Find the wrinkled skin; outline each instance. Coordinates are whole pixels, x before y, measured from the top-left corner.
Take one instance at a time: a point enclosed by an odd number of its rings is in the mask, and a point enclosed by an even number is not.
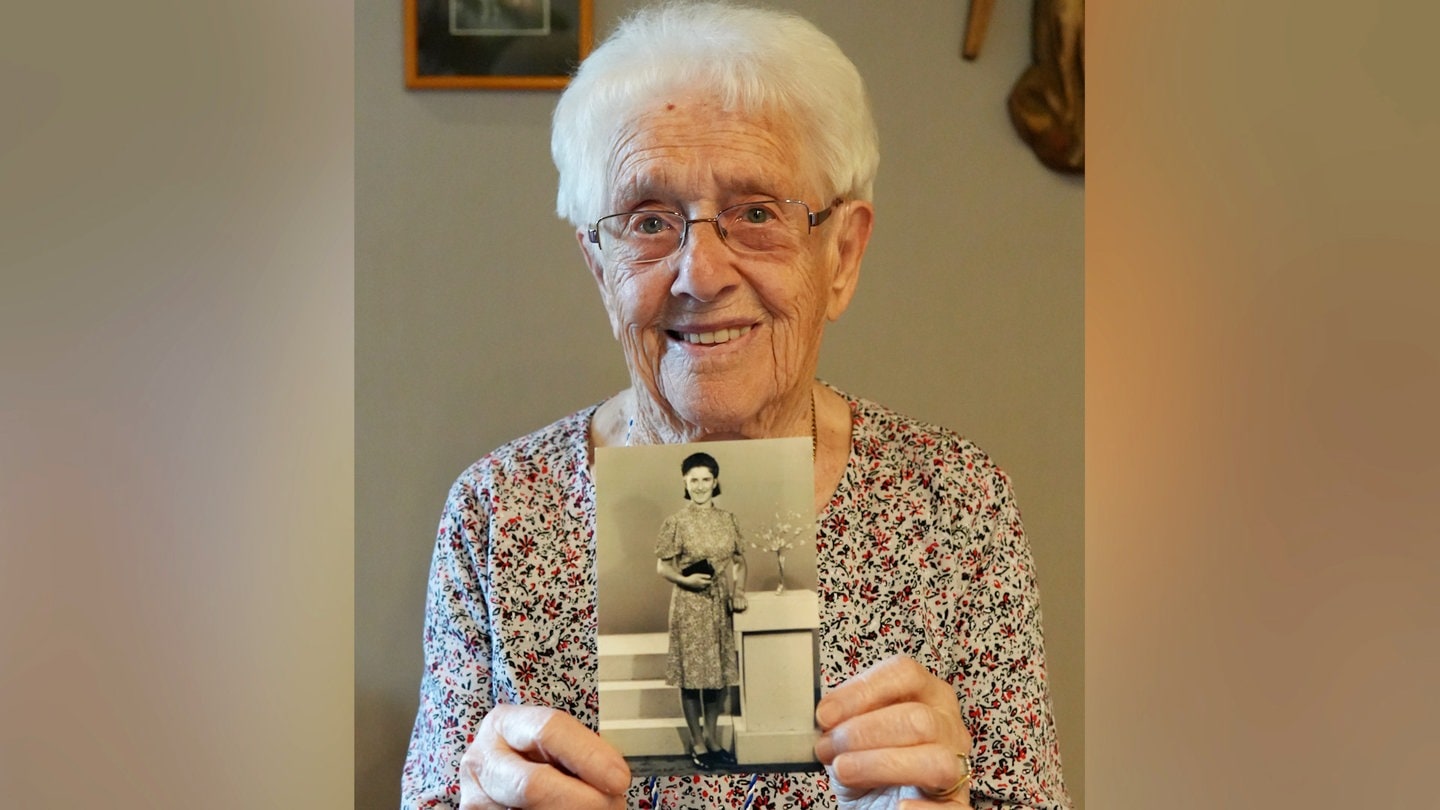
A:
[[[715,225],[697,223],[679,254],[654,264],[613,264],[578,230],[577,237],[626,360],[632,395],[611,401],[634,418],[632,443],[696,441],[702,438],[748,438],[808,433],[810,397],[824,326],[846,310],[857,283],[860,259],[870,234],[873,210],[867,201],[844,201],[827,221],[802,238],[796,251],[780,255],[740,255],[722,240]],[[656,102],[619,132],[611,156],[611,190],[605,213],[652,207],[678,211],[691,218],[712,216],[723,207],[761,198],[799,199],[817,211],[830,205],[834,194],[808,173],[797,133],[785,117],[727,112],[702,97],[685,95]],[[746,329],[745,335],[703,346],[683,340],[682,335]]]
[[[962,722],[958,701],[951,686],[909,657],[894,656],[869,668],[827,693],[816,707],[816,718],[823,733],[816,745],[817,758],[824,764],[841,806],[855,810],[946,808],[969,807],[969,791],[964,789],[948,801],[929,800],[924,793],[940,794],[955,785],[964,772],[956,753],[970,754],[971,740]]]
[[[631,773],[621,754],[568,714],[547,707],[498,705],[486,715],[460,762],[460,810],[502,810],[509,807],[542,810],[623,810]]]

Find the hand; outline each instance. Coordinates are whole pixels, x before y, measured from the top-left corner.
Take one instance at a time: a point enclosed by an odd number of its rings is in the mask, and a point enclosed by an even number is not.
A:
[[[486,715],[460,762],[460,810],[501,810],[508,808],[604,809],[623,810],[631,773],[622,755],[595,733],[568,714],[552,708],[533,706],[497,705]]]
[[[711,574],[698,573],[687,576],[681,578],[679,583],[688,590],[695,592],[702,592],[708,588],[713,578]]]
[[[747,597],[743,591],[737,591],[731,595],[731,611],[737,613],[744,612],[748,607]]]
[[[963,724],[954,689],[910,657],[894,656],[869,668],[827,693],[817,705],[816,718],[823,732],[815,747],[817,758],[825,766],[841,806],[862,810],[970,807],[968,783],[949,799],[935,799],[958,783],[966,770],[957,754],[970,755],[971,739]]]

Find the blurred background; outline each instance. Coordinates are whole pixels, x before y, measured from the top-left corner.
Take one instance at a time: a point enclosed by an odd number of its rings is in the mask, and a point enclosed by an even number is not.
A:
[[[356,278],[357,95],[381,94],[386,119],[401,99],[400,14],[305,0],[205,6],[167,0],[104,5],[30,4],[10,9],[0,32],[0,557],[0,793],[15,807],[352,807],[359,775],[391,797],[408,705],[359,735],[357,685],[380,680],[355,643],[367,594],[356,592],[362,537],[355,533]],[[1392,0],[1266,4],[1120,0],[1091,6],[1087,20],[1089,157],[1085,195],[1085,801],[1094,808],[1430,806],[1436,743],[1440,566],[1440,429],[1440,345],[1433,191],[1439,184],[1440,98],[1431,89],[1439,8]],[[378,612],[403,616],[369,649],[393,651],[397,702],[413,700],[418,661],[420,563],[449,477],[490,445],[582,403],[531,395],[534,417],[497,426],[476,406],[477,436],[444,462],[401,471],[431,503],[385,529],[408,588]],[[905,49],[880,57],[856,41],[893,36],[815,13],[872,77],[932,40],[949,54],[964,11],[958,2],[945,19],[904,11]],[[1001,6],[978,64],[949,63],[967,80],[1009,85],[1018,25]],[[1038,550],[1031,504],[1046,487],[1015,446],[968,414],[952,425],[974,436],[1014,472]],[[888,212],[904,204],[896,140],[949,137],[946,130],[899,132],[877,91],[886,150],[879,192]],[[575,318],[599,318],[585,291],[572,286],[573,250],[541,238],[554,259],[524,264],[576,296]],[[886,293],[874,261],[853,310],[831,335],[832,356]],[[864,390],[917,413],[931,406],[889,382]],[[1047,630],[1056,645],[1056,575],[1042,565]],[[548,181],[525,205],[550,228]],[[1061,720],[1068,776],[1075,783],[1074,725]],[[537,95],[530,104],[530,130],[541,131],[550,101]],[[609,366],[584,385],[600,394],[617,383]],[[430,104],[470,129],[449,107],[477,103],[471,95]],[[954,389],[975,410],[1000,400]],[[427,148],[391,134],[390,151]],[[934,172],[977,171],[959,159]],[[889,333],[927,327],[915,317]]]

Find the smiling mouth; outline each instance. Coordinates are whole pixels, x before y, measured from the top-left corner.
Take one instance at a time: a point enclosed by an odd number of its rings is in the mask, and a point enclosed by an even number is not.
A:
[[[726,343],[744,336],[753,328],[749,325],[706,332],[683,332],[672,330],[666,330],[667,335],[672,339],[692,344],[705,345],[713,345]]]

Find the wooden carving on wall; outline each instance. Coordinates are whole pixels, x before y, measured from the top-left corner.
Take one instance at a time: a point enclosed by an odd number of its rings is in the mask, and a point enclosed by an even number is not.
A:
[[[1084,0],[1034,0],[1032,42],[1032,63],[1019,78],[1008,99],[1008,109],[1013,126],[1045,166],[1060,172],[1084,173]],[[968,59],[974,59],[979,52],[995,0],[972,0],[962,54]]]

